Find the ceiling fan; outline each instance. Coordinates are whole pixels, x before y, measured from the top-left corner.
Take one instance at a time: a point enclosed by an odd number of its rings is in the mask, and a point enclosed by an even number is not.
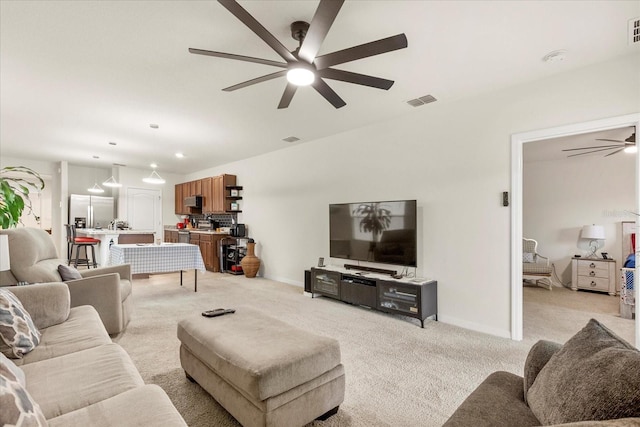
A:
[[[595,139],[599,141],[613,142],[617,144],[604,145],[569,149],[565,149],[561,151],[571,151],[592,150],[590,151],[585,151],[570,155],[567,157],[573,157],[599,152],[614,150],[604,156],[607,157],[624,150],[626,152],[637,152],[636,139],[636,133],[634,132],[629,137],[624,140],[605,139]]]
[[[299,86],[310,85],[331,104],[336,108],[343,107],[347,103],[331,89],[324,79],[330,79],[387,90],[393,85],[394,81],[362,74],[331,68],[333,66],[364,58],[408,47],[405,34],[401,34],[319,56],[317,55],[324,40],[345,0],[321,0],[311,23],[297,21],[291,24],[291,36],[300,43],[294,51],[290,51],[234,0],[219,0],[217,1],[250,29],[276,52],[285,62],[276,61],[227,53],[190,48],[189,53],[263,64],[285,69],[221,89],[225,91],[232,91],[287,75],[288,82],[278,105],[278,109],[287,108]]]

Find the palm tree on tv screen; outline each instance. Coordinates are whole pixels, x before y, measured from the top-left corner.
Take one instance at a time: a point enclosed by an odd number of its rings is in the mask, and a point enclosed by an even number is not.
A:
[[[384,203],[376,202],[370,203],[361,203],[352,213],[357,216],[362,216],[359,226],[361,232],[371,232],[373,237],[369,246],[368,257],[374,254],[377,242],[381,234],[390,225],[391,217],[391,211],[385,207]]]

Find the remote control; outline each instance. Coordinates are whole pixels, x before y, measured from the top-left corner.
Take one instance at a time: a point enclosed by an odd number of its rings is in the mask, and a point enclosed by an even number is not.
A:
[[[219,309],[210,310],[202,312],[202,316],[207,317],[213,317],[234,313],[236,309],[229,309],[217,308]]]

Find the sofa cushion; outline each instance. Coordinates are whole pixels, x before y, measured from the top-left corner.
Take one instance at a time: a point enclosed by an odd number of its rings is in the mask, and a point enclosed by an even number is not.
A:
[[[2,353],[11,358],[21,358],[32,350],[39,344],[41,335],[28,312],[25,310],[22,304],[13,293],[6,289],[0,289],[0,337],[5,344],[0,348]]]
[[[0,425],[7,426],[47,426],[47,422],[41,409],[31,396],[9,365],[10,361],[5,359],[0,362]]]
[[[640,417],[640,352],[594,319],[591,319],[584,328],[571,338],[549,361],[540,372],[528,392],[527,400],[532,411],[542,424],[555,424],[591,420],[604,420],[628,417]]]
[[[170,427],[187,425],[162,389],[156,385],[146,385],[125,392],[91,405],[49,420],[49,427],[87,426],[96,427],[129,426],[157,426]]]
[[[43,230],[35,228],[24,227],[6,230],[1,231],[9,236],[9,250],[11,261],[11,271],[18,281],[30,283],[57,282],[61,281],[61,278],[57,271],[57,266],[65,261],[58,258],[56,248],[50,235]]]
[[[23,365],[64,355],[110,343],[112,342],[106,331],[96,310],[90,306],[82,306],[71,309],[66,322],[47,328],[42,330],[42,338],[40,344],[31,352],[21,359],[15,359],[16,365]]]
[[[540,425],[537,419],[525,403],[523,393],[523,378],[509,372],[499,371],[491,374],[470,394],[442,427],[466,427],[470,426],[479,427],[511,427],[516,426],[523,427]]]
[[[66,265],[60,264],[57,269],[63,281],[82,279],[82,276],[79,272],[75,267],[68,266]]]
[[[112,343],[34,363],[23,365],[29,390],[34,399],[39,403],[47,419],[80,409],[112,397],[131,389],[144,385],[143,381],[130,358],[120,346]]]

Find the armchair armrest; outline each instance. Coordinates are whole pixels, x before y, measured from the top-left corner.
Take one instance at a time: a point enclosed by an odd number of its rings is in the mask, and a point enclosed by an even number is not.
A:
[[[549,258],[541,255],[537,253],[535,255],[536,259],[536,263],[537,263],[539,258],[544,259],[547,266],[549,265]]]
[[[526,358],[524,369],[524,399],[527,403],[527,393],[529,389],[533,384],[537,376],[544,366],[546,365],[550,358],[562,348],[562,344],[557,343],[545,340],[541,340],[532,346]]]
[[[120,278],[119,273],[114,272],[109,274],[93,275],[79,279],[66,282],[69,289],[71,300],[71,307],[76,307],[82,305],[91,305],[97,310],[106,329],[109,334],[114,334],[121,331],[122,315],[122,304]],[[106,269],[97,269],[93,271],[102,270]]]
[[[70,296],[69,289],[65,283],[57,282],[52,282],[21,286],[14,286],[5,288],[14,294],[20,301],[33,320],[38,329],[46,328],[58,324],[65,322],[69,316],[70,310]]]
[[[84,279],[85,278],[108,274],[111,273],[118,273],[120,276],[120,278],[130,280],[132,279],[131,274],[131,268],[130,264],[119,264],[121,265],[116,265],[94,269],[81,270],[80,273]]]

